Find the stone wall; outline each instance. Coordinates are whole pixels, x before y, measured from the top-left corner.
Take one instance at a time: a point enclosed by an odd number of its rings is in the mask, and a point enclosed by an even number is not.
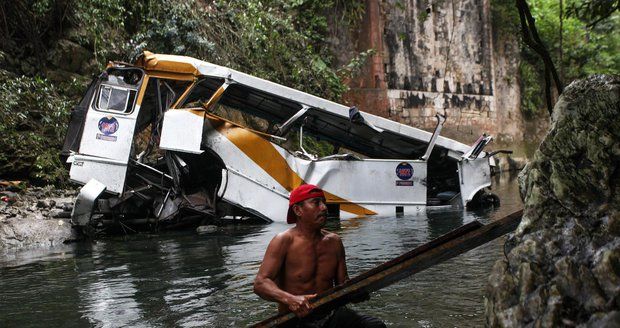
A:
[[[334,29],[334,48],[340,62],[344,64],[356,53],[373,47],[377,52],[359,76],[350,83],[351,90],[347,95],[347,101],[366,111],[427,130],[432,130],[436,124],[435,113],[447,113],[448,119],[441,134],[466,142],[472,142],[484,131],[506,141],[520,141],[524,139],[523,121],[519,109],[520,93],[517,75],[518,67],[518,43],[515,35],[500,35],[492,30],[490,7],[490,0],[430,1],[398,0],[366,0],[366,13],[359,29],[354,32]]]

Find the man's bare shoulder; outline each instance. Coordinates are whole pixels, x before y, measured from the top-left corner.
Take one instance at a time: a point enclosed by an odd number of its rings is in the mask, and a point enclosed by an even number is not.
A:
[[[288,230],[279,233],[273,237],[268,246],[267,253],[280,253],[285,254],[292,243],[294,238],[293,234],[291,232],[289,228]]]
[[[336,242],[341,243],[341,238],[338,234],[322,229],[321,231],[323,238],[324,241],[332,242]]]
[[[277,234],[273,239],[275,241],[283,243],[289,243],[293,240],[295,235],[294,234],[293,228],[290,228],[286,230]]]

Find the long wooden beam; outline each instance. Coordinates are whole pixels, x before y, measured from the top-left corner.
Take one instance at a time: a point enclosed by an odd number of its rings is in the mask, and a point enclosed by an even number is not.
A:
[[[351,302],[364,294],[376,291],[423,270],[452,258],[515,230],[521,220],[523,210],[519,210],[503,218],[488,224],[484,225],[477,221],[464,225],[410,251],[361,274],[340,285],[321,293],[310,302],[314,311],[328,311]],[[294,313],[289,312],[270,317],[250,327],[277,327],[297,318]]]

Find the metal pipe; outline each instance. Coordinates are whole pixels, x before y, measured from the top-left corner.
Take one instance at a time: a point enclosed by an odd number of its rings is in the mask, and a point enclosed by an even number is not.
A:
[[[288,133],[288,132],[294,123],[306,113],[310,108],[310,107],[306,105],[302,105],[302,109],[300,110],[296,113],[279,127],[278,126],[276,135],[278,136],[282,136]]]
[[[421,158],[422,160],[427,161],[430,156],[436,142],[437,138],[439,135],[442,129],[444,123],[446,119],[446,116],[438,113],[436,115],[437,120],[437,124],[434,132],[430,140],[425,153]]]

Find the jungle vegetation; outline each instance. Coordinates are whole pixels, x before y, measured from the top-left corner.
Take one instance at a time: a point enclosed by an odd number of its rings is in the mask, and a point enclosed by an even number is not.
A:
[[[620,74],[620,36],[616,31],[620,30],[620,0],[527,0],[526,2],[534,19],[538,35],[549,54],[558,74],[560,85],[566,86],[572,81],[593,74]],[[547,115],[543,89],[545,82],[545,64],[540,56],[520,38],[521,46],[519,73],[519,81],[522,93],[521,108],[526,117],[533,119],[541,115]],[[519,14],[515,7],[515,0],[492,0],[492,6],[494,26],[508,34],[522,35]],[[556,89],[552,99],[556,100],[558,96]]]

